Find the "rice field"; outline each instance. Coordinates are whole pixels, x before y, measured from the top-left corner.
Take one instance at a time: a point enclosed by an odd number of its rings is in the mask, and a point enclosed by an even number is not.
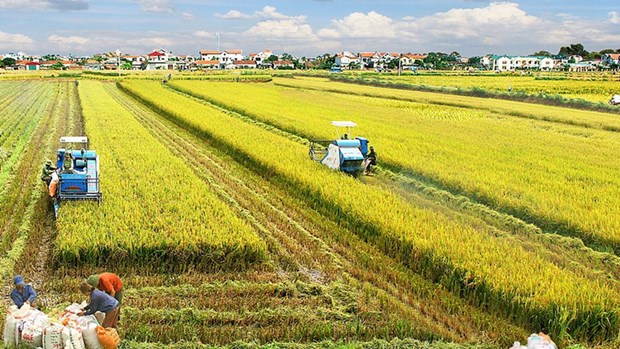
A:
[[[618,122],[615,115],[517,102],[367,86],[306,77],[286,78],[257,75],[180,74],[164,85],[156,74],[129,74],[119,77],[83,73],[78,87],[72,77],[21,76],[0,81],[0,230],[2,239],[0,269],[6,281],[14,274],[22,274],[38,289],[40,309],[47,311],[81,299],[77,285],[92,272],[114,271],[124,280],[125,296],[119,331],[125,348],[471,348],[506,348],[534,332],[547,331],[561,347],[583,345],[615,349],[620,331],[620,274],[618,206]],[[102,202],[62,202],[57,220],[38,174],[46,158],[54,158],[60,135],[86,135],[101,159]],[[308,139],[336,137],[328,121],[347,118],[360,124],[356,132],[369,138],[380,156],[375,176],[356,178],[332,171],[308,158]]]

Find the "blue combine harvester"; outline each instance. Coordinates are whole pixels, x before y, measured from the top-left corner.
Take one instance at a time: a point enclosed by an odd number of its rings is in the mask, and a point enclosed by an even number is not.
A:
[[[88,137],[63,137],[60,139],[61,147],[57,152],[57,158],[56,162],[58,177],[58,181],[55,194],[54,208],[56,217],[58,216],[58,212],[61,202],[65,200],[96,200],[100,203],[102,199],[102,194],[100,190],[99,173],[99,158],[94,150],[88,150]],[[73,148],[76,145],[80,146],[78,151]]]
[[[336,127],[337,140],[311,140],[309,154],[312,159],[319,162],[332,169],[356,176],[364,171],[363,163],[368,153],[368,146],[369,142],[366,138],[358,137],[350,140],[350,129],[358,125],[351,121],[332,121],[331,124]],[[339,132],[343,128],[345,129],[344,133]]]

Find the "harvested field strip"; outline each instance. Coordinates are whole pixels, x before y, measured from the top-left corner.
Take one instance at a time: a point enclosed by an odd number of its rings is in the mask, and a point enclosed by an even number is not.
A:
[[[32,140],[39,147],[29,147],[25,150],[23,158],[19,164],[15,174],[22,180],[12,182],[9,188],[8,193],[19,193],[19,195],[10,195],[10,201],[2,203],[14,206],[13,210],[3,211],[8,214],[7,219],[16,230],[3,234],[3,241],[8,241],[11,234],[11,241],[0,261],[0,273],[7,287],[12,287],[11,277],[16,272],[22,273],[27,271],[31,281],[38,284],[42,281],[36,277],[32,269],[22,270],[23,264],[19,263],[28,252],[28,241],[36,235],[37,226],[40,219],[40,213],[48,208],[49,202],[45,191],[40,184],[39,171],[45,157],[50,155],[60,136],[59,128],[64,124],[60,114],[65,107],[66,101],[59,97],[62,91],[67,89],[67,85],[50,83],[45,87],[53,92],[53,101],[48,101],[46,109],[40,112],[42,120],[33,135]],[[41,247],[40,241],[37,240],[37,248]],[[4,325],[4,318],[1,318],[0,325]]]
[[[335,137],[329,122],[335,118],[355,119],[360,125],[358,133],[368,137],[380,151],[381,163],[395,170],[454,193],[464,195],[475,201],[539,226],[544,230],[577,237],[593,248],[606,251],[620,252],[620,220],[614,218],[619,214],[620,180],[616,175],[620,170],[620,163],[611,160],[620,152],[620,143],[617,133],[584,129],[573,126],[550,126],[546,123],[510,118],[481,110],[433,106],[410,102],[397,102],[386,99],[352,96],[343,96],[317,91],[304,91],[274,87],[269,84],[252,85],[227,83],[205,83],[184,81],[170,84],[175,88],[249,117],[304,137],[314,139],[329,139]],[[232,98],[237,92],[249,96],[242,99]]]
[[[248,225],[243,222],[227,205],[216,197],[191,171],[185,163],[175,157],[152,137],[124,108],[112,100],[99,82],[84,81],[80,86],[80,94],[87,133],[91,141],[91,147],[97,150],[101,160],[107,165],[101,167],[101,180],[105,201],[100,207],[95,203],[67,203],[62,205],[57,224],[59,233],[55,243],[56,260],[62,264],[76,265],[89,264],[97,265],[115,259],[117,269],[125,265],[142,266],[162,270],[192,270],[243,269],[250,265],[262,262],[265,255],[265,244]],[[130,217],[126,212],[134,212]]]
[[[618,328],[613,300],[615,292],[602,283],[587,281],[567,271],[557,268],[534,254],[514,245],[509,239],[496,237],[470,226],[459,225],[436,213],[408,205],[395,196],[385,192],[378,192],[350,178],[329,171],[305,158],[306,148],[291,141],[164,89],[156,83],[142,82],[121,83],[121,86],[169,117],[199,134],[218,142],[249,164],[295,188],[299,197],[304,198],[315,208],[346,225],[390,255],[398,258],[415,270],[461,294],[470,296],[496,313],[508,314],[521,323],[546,330],[560,337],[568,332],[577,338],[594,340],[614,336]],[[528,286],[532,271],[541,276],[535,285]],[[601,331],[596,329],[600,321],[613,324]],[[348,187],[347,194],[329,188]],[[367,198],[360,207],[359,197]],[[270,155],[278,153],[277,159]],[[540,281],[547,285],[541,288]]]

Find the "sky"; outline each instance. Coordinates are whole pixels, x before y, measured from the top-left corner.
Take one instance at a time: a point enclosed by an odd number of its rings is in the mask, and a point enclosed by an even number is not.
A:
[[[494,54],[525,55],[541,50],[557,53],[560,47],[582,42],[587,50],[620,49],[620,0],[585,1],[581,0],[520,0],[498,1],[472,0],[389,0],[377,1],[355,0],[254,0],[250,1],[196,0],[0,0],[0,53],[23,51],[30,54],[70,54],[78,56],[119,50],[128,54],[144,54],[159,48],[171,50],[176,54],[197,54],[200,49],[217,49],[216,32],[220,35],[221,49],[242,49],[245,54],[269,49],[275,52],[310,57],[326,53],[372,51],[388,51],[420,53],[457,51],[464,56]]]

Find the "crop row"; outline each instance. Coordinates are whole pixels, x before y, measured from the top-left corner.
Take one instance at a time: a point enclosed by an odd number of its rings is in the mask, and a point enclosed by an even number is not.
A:
[[[0,188],[0,198],[6,194],[7,182],[12,176],[13,170],[21,157],[36,127],[42,118],[43,112],[50,102],[53,94],[53,89],[49,88],[51,86],[41,83],[21,83],[17,86],[22,87],[10,102],[2,106],[4,116],[0,122]],[[16,84],[9,84],[14,88]]]
[[[554,126],[543,122],[535,123],[479,109],[431,105],[413,102],[274,87],[268,84],[253,85],[221,83],[208,84],[197,82],[183,81],[171,83],[173,87],[215,103],[219,105],[308,138],[330,139],[335,136],[329,120],[352,119],[360,124],[359,133],[367,137],[377,148],[382,163],[414,173],[422,178],[457,192],[462,192],[498,210],[531,220],[549,230],[578,236],[589,243],[608,246],[620,252],[620,200],[620,181],[616,175],[620,170],[620,163],[612,161],[620,151],[620,144],[613,133],[567,126]]]
[[[507,314],[518,321],[559,335],[569,333],[579,338],[600,339],[616,335],[619,325],[616,313],[616,292],[601,282],[591,282],[559,268],[536,254],[479,228],[461,224],[431,210],[411,206],[395,195],[366,186],[352,178],[335,173],[307,159],[307,149],[302,145],[166,89],[155,83],[142,81],[122,82],[121,87],[155,109],[195,132],[216,141],[240,159],[269,177],[274,176],[313,207],[347,226],[391,256],[397,257],[411,268],[463,295],[470,296],[491,310]]]
[[[264,271],[258,279],[255,272],[243,273],[243,279],[249,278],[254,282],[273,283],[273,271],[277,269],[278,281],[286,275],[297,280],[328,282],[341,279],[344,273],[353,277],[347,279],[363,294],[382,305],[383,313],[415,325],[421,333],[434,333],[437,337],[459,342],[472,342],[482,337],[496,343],[527,337],[524,330],[509,322],[469,305],[466,301],[412,272],[363,241],[357,236],[316,212],[275,184],[267,181],[226,154],[227,150],[218,148],[141,105],[111,85],[106,85],[106,90],[131,111],[158,139],[176,154],[192,163],[194,172],[206,182],[215,183],[214,188],[219,195],[245,208],[245,216],[260,228],[262,238],[269,244],[269,271]],[[161,292],[162,297],[132,304],[140,309],[147,302],[153,305],[169,302],[180,308],[197,305],[214,306],[218,309],[255,309],[280,304],[291,306],[299,301],[294,297],[270,297],[265,293],[249,297],[228,293],[229,285],[221,285],[225,292],[214,294],[200,287],[200,299],[186,298],[184,302],[172,300],[171,292],[158,287],[156,293]],[[196,285],[202,285],[209,280],[237,280],[240,275],[209,275]],[[161,281],[152,277],[127,280],[133,285],[153,285]],[[309,302],[316,304],[322,297],[313,298]],[[196,284],[193,278],[182,283]],[[279,286],[278,294],[284,293]],[[262,290],[261,286],[250,286]]]
[[[92,149],[97,150],[101,163],[101,186],[105,201],[99,206],[95,203],[62,203],[57,224],[59,233],[55,243],[56,260],[69,265],[91,264],[151,266],[157,269],[192,270],[240,269],[263,260],[265,256],[265,245],[256,233],[198,179],[184,162],[173,155],[141,126],[131,114],[107,95],[100,83],[85,81],[79,88],[86,129]]]

